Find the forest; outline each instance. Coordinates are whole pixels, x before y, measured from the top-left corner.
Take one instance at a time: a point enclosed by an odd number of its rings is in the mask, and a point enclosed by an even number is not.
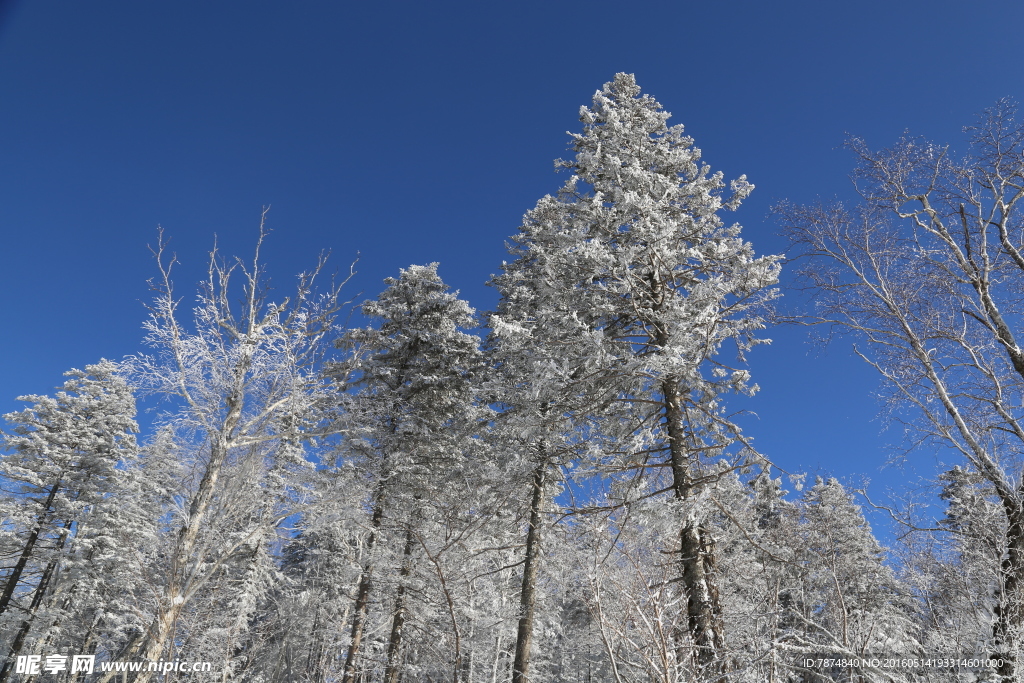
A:
[[[726,218],[755,188],[744,176],[728,181],[705,164],[695,144],[630,74],[619,73],[580,109],[581,132],[571,135],[572,159],[556,161],[565,182],[527,211],[490,283],[500,297],[495,311],[478,312],[440,279],[437,262],[401,269],[374,299],[354,301],[324,258],[315,259],[287,295],[269,288],[264,256],[273,237],[261,225],[254,255],[235,259],[213,251],[197,293],[173,288],[175,257],[162,234],[152,249],[156,267],[143,347],[134,355],[70,370],[54,394],[21,396],[25,408],[6,415],[0,464],[0,681],[233,681],[259,683],[857,683],[899,681],[1019,681],[1024,675],[1024,348],[1017,338],[1024,313],[1024,227],[1016,207],[1024,192],[1024,129],[1005,100],[980,114],[966,155],[909,135],[878,151],[851,137],[857,201],[778,205],[774,216],[792,246],[785,256],[760,254]],[[912,504],[888,509],[896,541],[883,545],[865,519],[866,496],[832,478],[781,472],[740,427],[732,398],[758,391],[747,363],[778,325],[795,325],[850,339],[885,393],[885,410],[915,448],[939,449],[958,464],[936,475],[930,495],[942,502],[942,516],[927,519]],[[783,267],[796,276],[804,305],[783,304],[779,282]]]

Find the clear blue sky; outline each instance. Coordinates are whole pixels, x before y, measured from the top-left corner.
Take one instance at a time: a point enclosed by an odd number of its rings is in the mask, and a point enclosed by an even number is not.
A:
[[[215,232],[225,253],[250,253],[262,205],[271,204],[268,264],[281,290],[325,248],[340,269],[362,253],[353,294],[377,295],[383,278],[410,264],[441,261],[441,275],[481,310],[494,306],[494,293],[482,284],[496,271],[523,212],[561,183],[551,161],[566,154],[567,131],[578,131],[577,109],[617,71],[629,72],[687,128],[711,165],[731,178],[745,172],[758,189],[737,216],[760,253],[785,250],[767,211],[780,198],[803,201],[849,193],[850,156],[840,148],[847,131],[881,147],[907,129],[943,141],[956,141],[973,114],[1003,96],[1022,98],[1024,2],[1005,0],[977,3],[943,0],[720,2],[343,2],[23,0],[8,4],[0,31],[0,209],[4,329],[0,341],[0,409],[14,410],[16,394],[51,391],[65,369],[139,350],[147,279],[156,273],[146,248],[162,224],[183,264],[176,277],[181,294],[191,298]],[[868,475],[880,484],[899,482],[900,472],[879,473],[897,433],[881,434],[873,395],[877,381],[841,340],[824,353],[812,349],[803,330],[773,330],[774,346],[753,352],[750,367],[764,391],[747,405],[760,414],[746,429],[766,453],[788,468]],[[923,453],[917,460],[930,473],[933,456]]]

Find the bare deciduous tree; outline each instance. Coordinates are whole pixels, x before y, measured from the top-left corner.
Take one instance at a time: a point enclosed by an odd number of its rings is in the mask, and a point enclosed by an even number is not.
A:
[[[176,624],[200,592],[214,585],[212,580],[271,535],[271,530],[299,509],[301,472],[312,468],[303,448],[304,440],[323,426],[321,408],[334,404],[333,391],[320,366],[340,303],[340,283],[317,295],[313,286],[323,266],[323,258],[312,273],[301,275],[295,296],[271,302],[258,254],[268,231],[262,225],[255,255],[251,263],[222,261],[215,250],[211,253],[207,281],[201,285],[190,331],[181,320],[170,277],[174,259],[167,256],[163,239],[155,252],[161,275],[154,286],[157,294],[147,326],[149,342],[156,354],[134,358],[135,378],[149,392],[170,398],[172,410],[163,420],[188,447],[183,453],[185,474],[170,499],[173,518],[160,601],[148,631],[126,650],[158,661],[173,641]],[[241,273],[240,305],[233,304],[232,276]],[[138,680],[144,683],[150,674],[144,672]]]
[[[873,152],[862,139],[852,139],[848,144],[860,160],[853,179],[862,200],[852,209],[839,204],[808,206],[783,205],[778,212],[791,240],[807,259],[800,273],[817,297],[817,320],[854,333],[866,343],[856,351],[884,377],[893,416],[908,426],[916,443],[929,442],[956,451],[992,486],[1005,519],[991,638],[992,654],[1005,662],[998,672],[1003,681],[1017,680],[1024,614],[1024,489],[1020,472],[1024,450],[1024,353],[1018,331],[1024,309],[1024,237],[1018,204],[1024,194],[1024,127],[1014,121],[1014,108],[1005,101],[986,111],[971,131],[971,153],[956,159],[948,148],[905,136],[892,148]]]

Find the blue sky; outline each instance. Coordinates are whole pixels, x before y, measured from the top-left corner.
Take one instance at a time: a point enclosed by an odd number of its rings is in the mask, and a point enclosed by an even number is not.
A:
[[[215,232],[225,253],[250,253],[262,205],[272,205],[267,258],[275,284],[283,290],[327,248],[339,269],[362,254],[351,295],[376,296],[383,278],[410,264],[441,261],[440,274],[479,309],[492,308],[496,295],[482,284],[501,266],[505,241],[539,197],[559,187],[551,160],[566,155],[567,131],[578,131],[577,110],[617,71],[629,72],[693,135],[707,162],[730,178],[745,172],[758,188],[736,216],[760,253],[785,251],[768,211],[774,202],[849,194],[850,155],[840,148],[847,132],[862,136],[875,146],[889,145],[904,129],[954,144],[975,113],[1002,97],[1024,95],[1024,70],[1020,69],[1024,4],[1007,0],[973,3],[940,0],[724,2],[343,2],[23,0],[10,3],[0,30],[0,225],[4,240],[0,278],[5,324],[0,341],[0,410],[16,409],[18,394],[50,391],[67,368],[139,351],[148,279],[156,273],[146,247],[162,224],[182,262],[176,278],[181,295],[191,298]],[[745,405],[760,415],[746,429],[767,454],[789,469],[871,476],[878,486],[898,484],[908,473],[880,470],[898,436],[876,419],[876,380],[842,340],[823,351],[808,343],[805,329],[776,329],[773,346],[751,354],[751,369],[763,392]],[[933,471],[934,454],[913,457],[923,475]]]

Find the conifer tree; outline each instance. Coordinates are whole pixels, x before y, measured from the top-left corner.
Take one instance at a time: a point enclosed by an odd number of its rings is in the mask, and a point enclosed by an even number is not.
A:
[[[395,683],[400,676],[406,625],[410,612],[410,585],[416,578],[416,565],[430,515],[422,510],[450,495],[466,495],[457,489],[464,459],[480,446],[475,437],[485,413],[475,397],[483,363],[479,337],[464,331],[475,326],[473,309],[448,288],[437,274],[437,263],[403,269],[398,277],[385,280],[388,286],[378,298],[364,303],[363,314],[380,322],[378,326],[349,331],[345,340],[356,346],[355,384],[359,389],[345,418],[349,456],[360,461],[375,482],[363,570],[356,593],[350,640],[342,679],[347,683],[356,680],[378,557],[383,541],[396,532],[399,546],[390,623],[383,678],[386,683]]]
[[[946,505],[945,513],[938,523],[918,530],[899,547],[903,569],[900,576],[912,588],[920,606],[918,618],[926,651],[985,652],[991,647],[992,627],[1001,597],[1000,573],[1002,549],[1006,522],[993,487],[984,476],[970,468],[956,466],[940,474],[938,481],[940,498]]]
[[[885,564],[885,553],[860,509],[845,488],[835,478],[819,479],[806,491],[799,503],[800,521],[798,536],[793,542],[797,564],[803,567],[792,574],[784,615],[789,617],[788,637],[782,638],[795,652],[834,652],[837,658],[871,655],[878,657],[895,654],[909,657],[922,655],[913,620],[915,610],[909,598],[909,593],[891,568]],[[832,671],[837,680],[889,680],[892,673],[866,668],[861,671]]]
[[[722,201],[722,173],[711,174],[681,126],[669,127],[660,103],[642,94],[632,75],[618,74],[581,111],[584,133],[573,135],[574,160],[557,162],[572,174],[557,196],[545,196],[527,216],[512,244],[513,260],[496,280],[506,304],[493,323],[498,335],[529,337],[519,345],[559,359],[548,364],[551,378],[587,398],[572,409],[577,425],[588,415],[601,417],[605,453],[642,488],[629,495],[668,494],[678,502],[678,570],[687,595],[685,627],[676,637],[682,649],[686,639],[696,661],[704,668],[714,665],[724,640],[715,576],[714,540],[692,503],[706,482],[703,464],[742,439],[737,427],[724,416],[722,394],[753,391],[748,372],[717,357],[727,343],[742,355],[759,341],[754,334],[765,326],[756,310],[770,298],[779,271],[778,257],[756,257],[750,244],[739,238],[739,225],[725,226],[718,212],[736,208],[753,187],[743,176],[731,183],[733,198]]]
[[[0,473],[8,495],[2,502],[5,523],[3,543],[5,555],[12,562],[3,579],[0,601],[0,622],[3,626],[6,661],[0,673],[0,680],[8,680],[15,657],[32,637],[45,637],[50,640],[86,639],[84,633],[100,616],[97,600],[109,596],[120,574],[110,566],[111,555],[122,555],[126,561],[134,554],[124,544],[127,540],[111,522],[128,522],[129,512],[119,498],[130,486],[133,461],[137,453],[134,397],[117,364],[105,361],[65,373],[69,378],[54,397],[33,395],[18,398],[33,405],[4,417],[15,427],[3,439],[8,453],[0,459]]]

